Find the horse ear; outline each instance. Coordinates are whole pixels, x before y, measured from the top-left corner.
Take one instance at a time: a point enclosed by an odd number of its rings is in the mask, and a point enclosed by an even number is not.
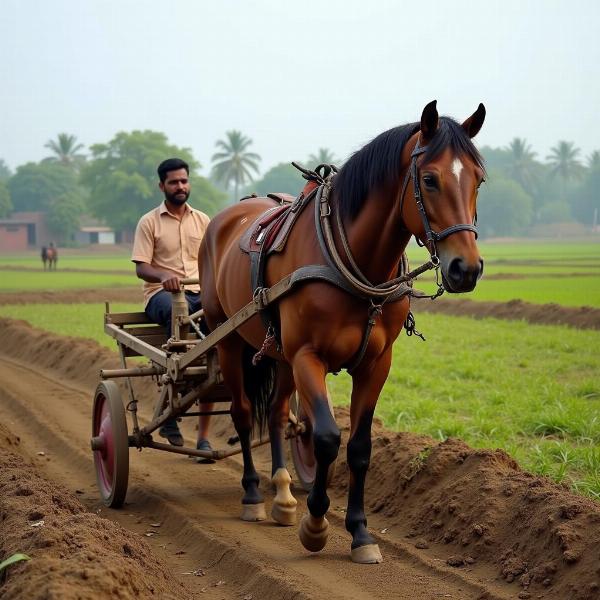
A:
[[[438,100],[434,100],[425,106],[421,118],[421,123],[420,127],[422,144],[426,144],[433,137],[438,127],[439,117],[436,106]]]
[[[480,130],[484,122],[486,114],[486,110],[483,104],[481,102],[477,109],[462,125],[463,129],[466,131],[467,135],[471,138],[475,137]]]

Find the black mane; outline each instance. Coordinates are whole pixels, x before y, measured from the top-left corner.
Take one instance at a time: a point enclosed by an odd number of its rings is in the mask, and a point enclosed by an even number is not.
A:
[[[420,122],[407,124],[393,128],[380,134],[358,151],[354,153],[341,169],[335,179],[333,184],[342,217],[354,220],[372,190],[385,184],[400,183],[402,150],[407,142],[420,128]],[[445,148],[450,147],[457,156],[467,155],[480,167],[484,170],[484,160],[460,124],[448,117],[440,117],[439,126],[434,136],[427,146],[427,150],[424,156],[424,162],[428,162],[440,155]]]

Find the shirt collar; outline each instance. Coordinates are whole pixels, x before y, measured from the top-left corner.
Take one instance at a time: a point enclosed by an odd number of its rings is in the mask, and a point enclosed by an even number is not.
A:
[[[174,216],[169,211],[166,205],[166,201],[163,201],[160,206],[159,209],[159,214],[161,214],[162,215],[166,213],[172,216]],[[186,214],[193,211],[194,209],[186,202],[185,208],[185,212]]]

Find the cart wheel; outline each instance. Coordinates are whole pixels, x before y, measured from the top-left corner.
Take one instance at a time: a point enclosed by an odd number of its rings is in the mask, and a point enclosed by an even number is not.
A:
[[[296,437],[290,438],[290,446],[293,464],[299,481],[303,489],[307,491],[311,490],[313,485],[316,473],[316,463],[314,455],[314,448],[312,432],[312,426],[308,417],[305,413],[299,400],[298,392],[294,392],[290,399],[290,409],[296,417],[298,421],[304,423],[306,427],[305,433]],[[335,470],[335,461],[330,466],[328,474],[327,483],[329,486]],[[334,415],[331,399],[328,392],[327,396],[330,412]]]
[[[102,500],[105,505],[112,508],[121,508],[125,499],[128,482],[129,458],[129,448],[127,426],[125,413],[119,389],[114,381],[104,381],[99,384],[96,390],[93,407],[91,447],[92,445],[97,482]]]

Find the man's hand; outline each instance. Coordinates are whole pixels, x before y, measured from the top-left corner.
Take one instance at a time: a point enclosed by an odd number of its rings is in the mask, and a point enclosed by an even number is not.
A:
[[[161,282],[163,287],[166,291],[172,292],[176,292],[180,291],[181,287],[180,279],[176,276],[173,276],[169,274],[165,274],[163,278],[161,278]]]
[[[154,268],[150,264],[137,262],[136,265],[136,273],[139,278],[150,283],[160,283],[165,290],[171,292],[178,292],[181,288],[181,281],[179,277],[171,273]]]

